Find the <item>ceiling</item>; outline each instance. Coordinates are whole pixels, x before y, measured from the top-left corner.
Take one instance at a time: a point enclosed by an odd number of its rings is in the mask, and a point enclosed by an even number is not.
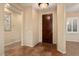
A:
[[[33,6],[35,9],[40,10],[44,10],[55,9],[56,8],[56,4],[54,3],[49,3],[49,4],[48,8],[44,9],[41,9],[38,5],[38,3],[21,3],[23,4],[19,4],[25,7],[29,6]]]
[[[79,4],[77,3],[66,3],[64,4],[65,6],[65,11],[68,12],[79,12]],[[21,5],[25,7],[28,6],[32,6],[36,9],[38,10],[42,10],[40,7],[39,8],[37,3],[21,3]],[[45,10],[55,9],[57,5],[56,3],[49,3],[49,7],[46,9]],[[43,8],[43,10],[44,10],[44,9]]]

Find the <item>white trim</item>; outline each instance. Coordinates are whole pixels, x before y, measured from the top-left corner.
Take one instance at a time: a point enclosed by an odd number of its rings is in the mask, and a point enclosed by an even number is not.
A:
[[[55,42],[53,42],[53,44],[58,44]]]
[[[33,47],[39,43],[40,42],[38,42],[34,44],[32,43],[27,43],[22,46],[26,46]]]
[[[65,41],[75,42],[79,42],[78,38],[77,40],[73,39],[71,40],[67,40]]]
[[[59,49],[56,49],[63,54],[66,54],[66,51],[63,51]]]
[[[22,21],[23,17],[23,12],[20,13],[22,14],[21,17],[22,17],[21,22],[22,20],[21,25],[21,46],[24,46],[24,42],[23,39],[24,41],[23,34],[23,19]]]
[[[27,44],[24,44],[24,46],[34,47],[34,45],[29,43],[25,43]]]
[[[13,43],[20,42],[20,40],[12,42],[10,42],[4,45],[7,46],[13,44]]]

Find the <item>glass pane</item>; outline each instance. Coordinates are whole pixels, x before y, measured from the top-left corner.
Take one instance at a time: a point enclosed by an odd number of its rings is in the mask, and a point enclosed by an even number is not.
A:
[[[73,20],[73,32],[77,32],[77,20],[75,20],[77,19]]]
[[[72,23],[70,21],[68,24],[68,32],[72,31]]]

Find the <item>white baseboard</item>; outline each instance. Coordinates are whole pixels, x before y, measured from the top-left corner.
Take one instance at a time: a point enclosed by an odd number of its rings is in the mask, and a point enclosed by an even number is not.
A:
[[[7,46],[13,44],[13,43],[20,42],[20,40],[12,42],[10,42],[4,45]]]
[[[22,46],[26,46],[33,47],[39,43],[38,41],[37,43],[33,44],[27,43]]]
[[[55,42],[53,42],[53,44],[58,44]]]
[[[66,51],[61,51],[60,49],[56,49],[63,54],[66,54]]]
[[[33,44],[27,43],[22,46],[25,46],[34,47]]]
[[[67,40],[65,41],[75,42],[79,42],[79,40]]]

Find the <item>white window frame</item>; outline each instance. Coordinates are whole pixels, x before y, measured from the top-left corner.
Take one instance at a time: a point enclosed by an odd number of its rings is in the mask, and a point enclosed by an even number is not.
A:
[[[79,32],[78,29],[78,22],[79,18],[77,17],[68,17],[67,20],[66,25],[66,29],[67,33],[78,33]],[[76,18],[77,22],[77,32],[74,32],[73,29],[73,22]],[[71,20],[71,25],[72,25],[71,29],[73,30],[69,31],[68,30],[68,24]]]

